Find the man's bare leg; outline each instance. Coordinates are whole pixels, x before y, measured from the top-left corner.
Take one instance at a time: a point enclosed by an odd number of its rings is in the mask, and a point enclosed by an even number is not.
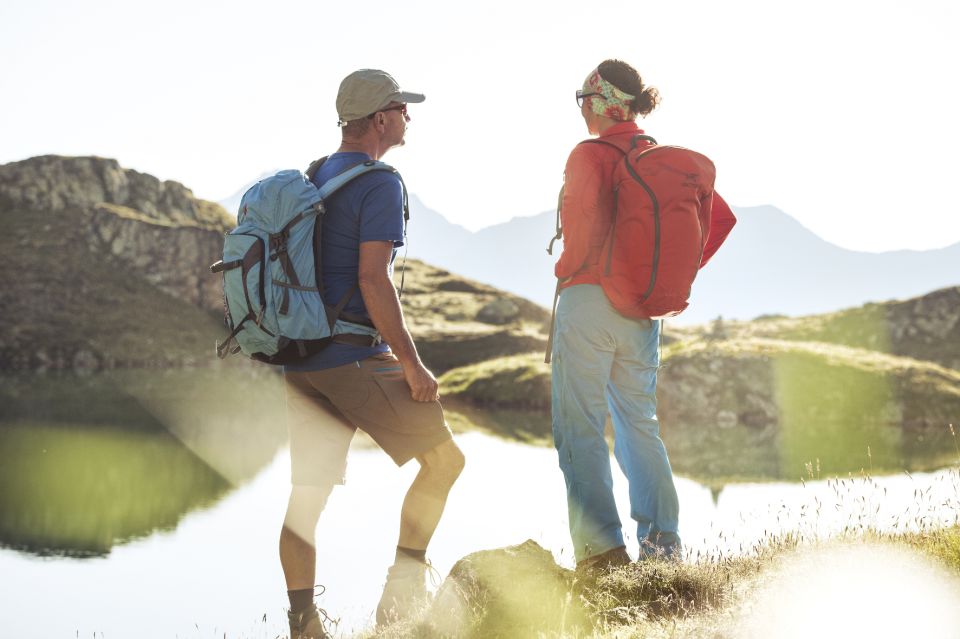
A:
[[[452,440],[448,440],[427,452],[417,458],[421,468],[406,494],[401,512],[400,528],[398,546],[418,550],[426,549],[436,529],[444,509],[449,492],[464,467],[465,460],[462,452]]]
[[[279,544],[280,558],[288,590],[312,589],[315,585],[316,567],[315,531],[319,517],[334,486],[325,487],[305,486],[292,486],[290,497]]]
[[[279,543],[279,553],[292,608],[289,614],[291,639],[325,639],[329,636],[323,626],[314,603],[314,586],[316,582],[316,562],[315,531],[320,515],[333,488],[333,484],[323,487],[293,485]]]

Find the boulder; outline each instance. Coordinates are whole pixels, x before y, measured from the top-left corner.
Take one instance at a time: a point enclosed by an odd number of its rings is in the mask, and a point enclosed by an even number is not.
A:
[[[557,566],[551,553],[531,539],[519,545],[472,553],[457,562],[441,586],[425,620],[435,635],[446,637],[536,637],[552,633],[562,634],[586,627],[587,617],[578,597],[571,594],[574,572]]]
[[[489,324],[501,325],[508,324],[520,315],[520,308],[518,304],[508,299],[497,299],[483,306],[478,313],[476,319],[481,322]]]

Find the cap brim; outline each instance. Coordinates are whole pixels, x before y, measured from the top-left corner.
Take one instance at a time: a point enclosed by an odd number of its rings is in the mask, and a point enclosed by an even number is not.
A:
[[[425,101],[425,95],[417,93],[407,92],[400,91],[398,99],[397,97],[396,100],[401,102],[408,103],[420,103]]]

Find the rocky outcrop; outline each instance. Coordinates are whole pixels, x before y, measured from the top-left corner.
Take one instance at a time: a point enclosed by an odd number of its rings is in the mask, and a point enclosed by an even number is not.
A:
[[[175,227],[191,226],[220,231],[230,222],[229,216],[219,205],[195,198],[191,191],[178,182],[160,180],[150,175],[119,167],[117,160],[94,157],[42,156],[0,166],[0,204],[6,207],[13,206],[27,210],[56,213],[76,209],[86,209],[102,204],[111,204],[123,207],[146,222]]]
[[[209,272],[209,265],[219,259],[223,246],[223,231],[191,225],[178,226],[152,222],[125,214],[116,205],[100,204],[84,211],[85,225],[85,239],[90,250],[118,261],[151,284],[174,297],[208,310],[216,311],[223,309],[221,279]]]
[[[208,267],[222,250],[222,234],[231,224],[230,216],[218,205],[195,198],[190,190],[176,182],[159,180],[152,176],[121,168],[115,160],[92,157],[43,156],[0,166],[0,209],[14,217],[45,218],[46,224],[33,232],[68,235],[84,243],[92,253],[133,272],[172,296],[207,310],[222,309],[219,281],[209,273]]]
[[[728,428],[739,425],[760,429],[778,423],[779,410],[776,402],[772,358],[761,353],[747,352],[740,354],[727,353],[721,354],[707,351],[689,355],[683,354],[670,357],[664,362],[658,376],[657,394],[658,398],[658,415],[667,423],[706,425]]]
[[[886,314],[888,330],[892,351],[897,354],[928,359],[960,371],[960,287],[953,287],[936,291],[924,296],[900,302],[891,303]]]
[[[532,540],[515,546],[472,553],[457,562],[441,586],[427,615],[426,624],[434,636],[447,637],[537,637],[545,633],[569,631],[586,627],[586,615],[579,598],[572,596],[573,572],[557,566],[551,553]]]

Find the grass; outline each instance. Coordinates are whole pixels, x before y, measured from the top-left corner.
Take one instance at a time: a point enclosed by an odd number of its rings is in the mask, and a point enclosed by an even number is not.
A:
[[[531,570],[529,576],[547,582],[544,588],[522,578],[513,584],[522,589],[512,594],[512,609],[504,610],[504,602],[477,604],[473,614],[483,615],[493,608],[500,617],[477,620],[455,632],[443,632],[423,621],[398,622],[383,629],[360,632],[351,639],[723,639],[795,637],[789,614],[806,619],[813,637],[948,636],[935,620],[913,619],[911,615],[926,608],[917,595],[941,596],[940,612],[953,612],[960,601],[960,525],[940,528],[930,527],[911,532],[883,533],[867,530],[822,540],[803,540],[793,535],[769,536],[747,555],[732,557],[705,557],[680,563],[657,560],[631,564],[596,578],[582,578],[567,570],[559,573],[560,582]],[[269,625],[265,621],[239,638],[275,638],[279,629]],[[904,620],[921,634],[890,634],[891,629],[878,624],[891,620]],[[757,616],[767,612],[783,615],[756,632]],[[877,609],[878,597],[886,592],[898,602],[888,610]],[[831,589],[830,582],[861,587],[862,594]],[[916,580],[908,584],[883,580],[910,578],[904,571],[916,571]],[[824,609],[839,609],[847,620],[824,615]],[[838,632],[839,625],[854,624],[853,632]],[[925,625],[942,634],[927,634],[918,629]],[[556,611],[552,617],[543,617],[544,608]],[[921,589],[922,593],[904,590],[904,586]],[[873,621],[872,633],[862,633]],[[790,607],[794,601],[806,608]]]
[[[867,549],[876,563],[902,557],[902,549],[911,551],[908,567],[924,569],[935,561],[935,571],[949,587],[952,578],[960,584],[960,527],[888,535],[869,533],[803,545],[795,537],[771,538],[751,556],[706,559],[683,563],[652,561],[631,564],[595,579],[579,579],[570,574],[566,589],[549,594],[557,598],[554,607],[559,610],[577,609],[583,616],[578,624],[569,624],[571,618],[544,620],[537,626],[515,616],[527,612],[540,595],[528,591],[517,597],[510,621],[478,623],[458,635],[438,632],[426,623],[401,623],[378,633],[360,633],[360,638],[409,639],[432,639],[451,635],[468,639],[492,638],[513,639],[540,638],[563,639],[740,639],[754,612],[753,601],[772,595],[787,582],[793,587],[806,587],[802,580],[811,578],[808,572],[787,569],[798,563],[823,571],[818,556],[828,561],[849,551]],[[900,593],[902,607],[895,614],[910,615],[911,593]],[[838,623],[838,619],[818,618],[822,636],[832,636],[829,625]],[[790,630],[782,626],[766,627],[765,637],[778,637]],[[851,616],[865,612],[854,603],[849,606]],[[878,566],[864,565],[859,569],[864,576]],[[884,588],[897,589],[898,583],[883,583]],[[804,612],[816,619],[817,610],[810,609]],[[830,580],[829,569],[819,577]]]
[[[478,639],[482,637],[580,639],[674,638],[681,639],[798,636],[787,632],[791,615],[804,615],[818,626],[817,636],[862,636],[836,633],[836,628],[852,622],[881,627],[869,636],[887,636],[882,625],[886,619],[904,619],[941,601],[938,614],[953,615],[960,600],[960,523],[943,527],[919,515],[904,525],[911,530],[881,531],[868,525],[853,526],[836,535],[821,537],[795,531],[777,535],[771,533],[743,554],[729,555],[717,552],[679,562],[657,560],[635,563],[596,577],[584,577],[565,570],[562,589],[540,573],[544,586],[524,582],[523,575],[508,575],[505,584],[523,583],[522,592],[499,598],[483,595],[474,603],[473,619],[454,634],[438,631],[436,618],[392,626],[386,632],[360,634],[362,638],[421,639],[450,636]],[[960,521],[960,458],[944,480],[953,485],[953,497],[944,504],[931,503],[920,493],[917,503]],[[837,481],[836,508],[854,511],[862,508],[856,488],[869,487],[872,480],[868,475],[848,481]],[[896,593],[897,607],[891,610],[876,609],[878,596],[886,592]],[[861,593],[843,591],[840,603],[833,592],[849,583],[861,588]],[[937,621],[911,620],[918,628]],[[829,610],[846,618],[819,616]],[[765,629],[761,635],[751,634],[759,625]],[[544,609],[554,611],[550,617],[541,614]]]
[[[725,335],[735,338],[769,337],[794,341],[813,341],[840,345],[927,360],[954,368],[960,367],[960,323],[954,320],[960,300],[960,286],[938,290],[918,298],[866,304],[859,307],[819,315],[800,317],[762,317],[748,322],[722,321]],[[678,328],[685,336],[710,334],[713,326]]]
[[[439,379],[444,394],[483,406],[543,410],[550,410],[550,366],[543,363],[543,354],[535,352],[503,357],[472,364],[449,371]]]

